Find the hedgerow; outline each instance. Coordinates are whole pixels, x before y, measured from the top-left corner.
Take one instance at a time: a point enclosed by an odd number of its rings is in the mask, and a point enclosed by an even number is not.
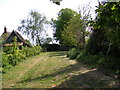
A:
[[[42,50],[43,49],[39,46],[36,46],[32,47],[24,47],[20,50],[19,48],[14,49],[14,47],[9,47],[12,48],[7,51],[2,53],[2,62],[3,72],[7,71],[5,70],[8,69],[13,66],[15,66],[20,62],[24,61],[25,60],[29,57],[34,56],[40,54],[40,53]]]
[[[34,56],[40,54],[40,53],[42,50],[41,46],[27,47],[22,47],[22,49],[19,49],[19,45],[18,47],[17,44],[15,40],[14,39],[13,46],[11,47],[5,47],[3,48],[2,57],[2,64],[3,72],[6,72],[6,70],[17,65],[18,63],[23,61],[27,59],[29,57]]]

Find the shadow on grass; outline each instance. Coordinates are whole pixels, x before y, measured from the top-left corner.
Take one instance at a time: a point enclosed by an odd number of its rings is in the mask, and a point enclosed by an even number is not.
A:
[[[104,77],[102,77],[96,78],[98,77],[93,75],[97,74],[95,73],[99,71],[95,70],[88,70],[88,72],[83,73],[79,73],[75,74],[74,72],[78,71],[83,70],[83,66],[81,66],[78,62],[77,64],[66,66],[68,67],[65,67],[61,68],[57,70],[56,69],[54,73],[46,74],[42,76],[39,76],[34,78],[30,78],[23,80],[19,82],[16,82],[19,84],[26,83],[38,80],[40,81],[49,78],[47,79],[52,78],[54,79],[54,77],[57,77],[55,76],[64,74],[67,75],[63,78],[65,78],[65,81],[58,85],[53,88],[94,88],[94,87],[98,88],[105,87],[110,88],[109,83],[113,83],[112,87],[113,87],[117,88],[118,86],[113,84],[115,83],[111,81],[108,80],[110,79],[104,79]]]
[[[59,69],[55,68],[53,70],[54,72],[48,74],[44,74],[42,75],[41,73],[41,76],[33,77],[35,78],[31,77],[30,77],[24,80],[22,80],[16,83],[19,83],[17,84],[27,83],[35,81],[39,81],[37,80],[41,81],[45,79],[48,80],[46,79],[53,78],[53,79],[57,76],[62,76],[63,74],[66,75],[61,78],[64,78],[65,81],[61,81],[61,84],[54,86],[53,89],[56,88],[102,88],[100,87],[108,88],[112,87],[116,88],[119,87],[119,86],[115,84],[113,80],[109,81],[111,79],[109,78],[108,78],[103,75],[97,70],[91,69],[87,69],[87,70],[83,67],[87,67],[85,66],[79,62],[75,63],[77,64],[73,64],[66,67],[58,68]],[[49,57],[59,56],[63,56],[67,53],[65,52],[53,52],[49,54]],[[57,85],[57,81],[60,81],[58,80],[55,81]],[[82,72],[84,72],[84,73],[80,73]],[[88,71],[86,72],[83,71]]]
[[[79,64],[75,64],[73,65],[69,65],[69,66],[57,69],[56,68],[54,69],[56,72],[50,74],[46,74],[40,77],[38,77],[31,79],[29,78],[25,80],[18,82],[19,83],[29,82],[37,80],[41,80],[47,78],[54,77],[58,75],[64,74],[65,73],[69,73],[73,71],[78,71],[80,68],[81,67],[77,65]]]

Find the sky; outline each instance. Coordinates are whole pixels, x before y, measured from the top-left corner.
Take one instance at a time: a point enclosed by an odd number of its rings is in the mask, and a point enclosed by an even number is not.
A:
[[[91,11],[92,13],[92,17],[96,16],[95,15],[94,10],[95,10],[95,6],[99,5],[98,4],[97,0],[62,0],[60,4],[61,5],[57,5],[53,3],[49,0],[0,0],[0,35],[2,34],[4,30],[4,26],[8,27],[7,28],[7,31],[11,32],[13,30],[17,30],[17,28],[20,24],[20,20],[26,18],[28,14],[28,13],[30,10],[34,10],[35,9],[39,11],[39,13],[44,14],[47,18],[47,20],[51,21],[51,18],[57,18],[57,15],[60,10],[64,8],[68,8],[72,9],[76,11],[78,11],[78,8],[81,6],[86,5],[90,2],[92,3],[90,4],[92,7]],[[48,27],[47,30],[47,32],[51,38],[53,35],[53,31],[51,27]],[[27,37],[21,33],[19,33],[25,38]]]

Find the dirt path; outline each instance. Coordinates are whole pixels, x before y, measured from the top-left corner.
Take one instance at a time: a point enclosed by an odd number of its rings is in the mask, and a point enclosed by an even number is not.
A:
[[[40,55],[25,61],[21,63],[7,73],[3,75],[3,88],[57,88],[62,87],[79,88],[95,88],[93,87],[102,88],[100,87],[109,88],[118,88],[119,86],[119,82],[113,78],[102,73],[95,68],[92,69],[87,67],[87,66],[75,60],[71,60],[68,58],[66,58],[65,52],[47,52],[49,53],[44,53]]]

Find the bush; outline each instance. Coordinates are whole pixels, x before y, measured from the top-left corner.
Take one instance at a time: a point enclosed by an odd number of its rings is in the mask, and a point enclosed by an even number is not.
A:
[[[81,61],[86,64],[91,65],[96,65],[98,63],[96,63],[98,59],[99,58],[95,55],[82,55],[82,53],[78,55],[77,58],[78,61]]]
[[[36,46],[32,47],[28,48],[30,47],[23,47],[22,51],[21,51],[25,56],[26,57],[34,56],[40,54],[40,53],[42,50],[43,49],[39,46]]]
[[[11,68],[11,64],[10,66],[8,56],[6,53],[2,52],[2,66],[3,68],[2,72],[5,73],[7,69]]]
[[[2,54],[2,67],[4,67],[8,65],[9,63],[8,59],[8,55],[6,55],[3,51]]]
[[[117,73],[115,74],[120,75],[119,70],[120,72],[120,65],[119,58],[115,57],[117,58],[106,55],[100,54],[96,55],[92,55],[88,54],[86,55],[85,51],[81,51],[79,55],[77,56],[77,60],[89,65],[90,66],[92,66],[97,67],[95,66],[105,68],[111,70],[114,74]]]
[[[20,50],[18,45],[17,42],[17,37],[14,37],[13,42],[13,46],[11,47],[4,47],[2,54],[3,60],[2,58],[3,62],[3,65],[2,66],[4,71],[9,68],[11,68],[8,66],[15,66],[20,62],[24,60],[28,57],[33,56],[40,54],[40,53],[42,50],[41,46],[27,47],[22,47],[22,50]]]
[[[23,47],[21,51],[18,47],[13,47],[15,46],[11,47],[7,47],[7,51],[2,53],[2,62],[3,72],[7,71],[5,70],[8,69],[12,66],[16,66],[19,62],[23,61],[28,57],[34,56],[40,54],[40,53],[42,50],[43,49],[39,46],[29,47]]]
[[[70,57],[70,59],[75,59],[79,53],[79,52],[76,48],[72,48],[69,52],[68,50],[67,57]]]

